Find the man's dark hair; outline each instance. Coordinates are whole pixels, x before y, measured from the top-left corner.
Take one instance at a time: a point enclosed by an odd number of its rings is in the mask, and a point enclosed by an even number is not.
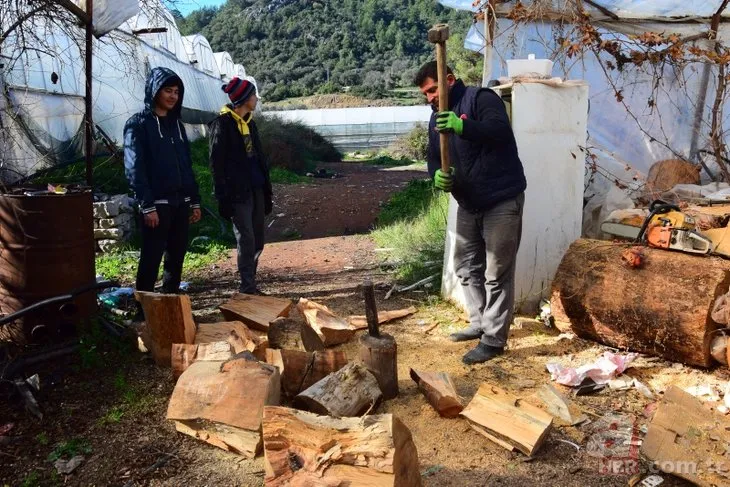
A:
[[[431,78],[435,81],[438,81],[438,76],[437,61],[431,61],[424,64],[419,70],[414,78],[414,82],[415,86],[422,86],[427,78]],[[448,74],[454,75],[452,69],[447,65],[446,71],[448,76]]]

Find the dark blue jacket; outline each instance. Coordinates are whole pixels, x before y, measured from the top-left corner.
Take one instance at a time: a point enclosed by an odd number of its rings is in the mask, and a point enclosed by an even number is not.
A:
[[[145,214],[155,210],[155,204],[178,205],[186,201],[193,207],[200,207],[200,196],[193,172],[189,141],[180,117],[183,100],[184,88],[181,80],[178,102],[165,118],[158,117],[153,110],[155,97],[164,84],[172,78],[179,78],[172,70],[162,67],[155,67],[149,74],[145,89],[145,109],[134,115],[126,122],[124,130],[124,151],[125,173],[137,201]]]
[[[449,134],[450,163],[454,170],[454,182],[452,194],[460,206],[470,212],[486,211],[503,201],[516,197],[526,190],[526,181],[522,164],[519,158],[515,139],[503,101],[492,89],[467,87],[458,79],[449,92],[449,109],[464,120],[462,135]],[[429,124],[428,169],[432,177],[437,169],[441,167],[439,134],[435,127],[435,112],[431,117]]]

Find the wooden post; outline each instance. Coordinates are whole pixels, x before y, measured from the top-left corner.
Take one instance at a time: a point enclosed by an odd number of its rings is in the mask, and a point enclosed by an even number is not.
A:
[[[86,0],[86,13],[88,16],[88,22],[86,23],[85,40],[85,142],[86,183],[91,188],[93,184],[93,147],[92,84],[93,75],[92,66],[93,17],[93,0]]]
[[[360,349],[359,356],[361,361],[375,376],[385,399],[392,399],[398,395],[397,352],[397,344],[391,335],[379,333],[378,316],[374,296],[373,283],[367,280],[363,285],[363,291],[365,302],[369,333],[360,337]]]

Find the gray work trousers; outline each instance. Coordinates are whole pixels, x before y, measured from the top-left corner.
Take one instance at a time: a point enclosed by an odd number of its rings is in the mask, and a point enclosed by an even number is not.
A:
[[[258,259],[264,247],[265,213],[263,189],[254,189],[249,195],[245,202],[233,204],[234,212],[232,219],[233,228],[237,243],[237,263],[241,281],[239,292],[253,294],[257,292],[256,279],[256,274]]]
[[[457,211],[455,252],[454,257],[457,277],[463,287],[471,328],[482,331],[481,343],[495,347],[502,347],[506,345],[514,310],[515,292],[514,288],[516,257],[521,238],[524,193],[515,198],[504,201],[484,212],[471,213],[459,207]]]

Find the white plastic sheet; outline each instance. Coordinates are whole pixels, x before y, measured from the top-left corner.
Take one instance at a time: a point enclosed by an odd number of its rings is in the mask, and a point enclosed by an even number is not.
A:
[[[93,5],[92,19],[95,36],[100,37],[108,33],[118,27],[126,21],[140,12],[139,0],[94,0]],[[76,3],[86,11],[86,0],[80,0]]]
[[[638,355],[635,353],[629,353],[625,355],[615,354],[611,352],[604,352],[604,355],[594,362],[576,368],[568,367],[564,367],[557,363],[549,363],[546,365],[547,369],[551,374],[552,379],[561,384],[574,387],[580,385],[585,379],[590,378],[597,384],[605,384],[615,377],[623,373]]]

